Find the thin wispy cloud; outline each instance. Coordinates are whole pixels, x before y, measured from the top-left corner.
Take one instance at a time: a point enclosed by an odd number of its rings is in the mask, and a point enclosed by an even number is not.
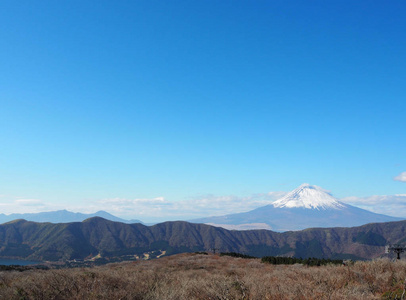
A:
[[[15,200],[15,203],[22,206],[45,206],[45,205],[41,200],[35,199],[17,199],[19,200]]]
[[[406,172],[403,172],[398,175],[399,176],[394,177],[394,180],[397,181],[406,182]]]
[[[388,215],[398,217],[406,218],[406,194],[398,194],[394,195],[375,195],[367,197],[346,197],[339,200],[342,202],[368,210],[376,213]]]
[[[165,215],[165,208],[172,204],[163,197],[156,197],[154,198],[137,198],[133,199],[119,198],[101,199],[103,200],[96,201],[91,205],[87,208],[96,207],[109,212],[116,215],[129,218],[137,217],[150,216],[159,216],[161,217]]]
[[[259,193],[246,196],[232,195],[216,195],[212,194],[200,195],[179,201],[172,201],[162,196],[150,198],[109,198],[84,202],[83,204],[67,203],[58,203],[58,205],[44,201],[40,199],[24,198],[17,198],[1,197],[0,204],[0,208],[1,212],[6,214],[17,213],[33,213],[66,209],[73,212],[92,213],[101,210],[107,211],[112,214],[125,219],[138,219],[145,222],[158,222],[168,220],[188,220],[196,218],[212,216],[218,216],[249,211],[259,207],[271,204],[282,197],[288,192],[278,191],[277,192]],[[377,195],[365,197],[346,197],[339,200],[342,202],[368,210],[377,213],[400,217],[406,217],[406,194],[396,194],[394,195]]]
[[[56,206],[52,204],[47,203],[39,199],[23,198],[11,198],[8,196],[4,196],[6,197],[1,197],[0,206],[1,213],[7,214],[18,213],[35,213],[54,210],[63,209],[61,206]]]
[[[286,192],[271,192],[267,193],[260,193],[247,196],[241,196],[231,195],[219,196],[210,194],[197,196],[186,200],[178,201],[169,201],[163,197],[159,197],[148,199],[126,199],[120,198],[104,199],[96,202],[94,206],[102,207],[106,210],[124,217],[150,218],[185,219],[189,219],[207,216],[223,215],[248,211],[258,207],[270,204],[286,194]]]

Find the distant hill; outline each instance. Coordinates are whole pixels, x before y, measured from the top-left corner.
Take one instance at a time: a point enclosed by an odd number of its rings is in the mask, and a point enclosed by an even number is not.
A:
[[[347,227],[358,226],[370,223],[398,221],[403,219],[375,213],[340,202],[330,194],[318,186],[314,186],[307,184],[303,184],[296,189],[292,191],[280,199],[269,205],[257,208],[248,212],[196,219],[189,221],[195,223],[202,223],[229,229],[243,230],[250,229],[267,229],[280,232],[294,230],[302,230],[307,228],[320,227]]]
[[[98,217],[79,222],[54,224],[50,223],[39,223],[22,220],[17,220],[0,225],[0,257],[55,261],[61,260],[90,258],[99,254],[103,257],[111,257],[123,255],[137,255],[150,251],[158,250],[166,251],[166,255],[184,252],[207,251],[214,249],[224,252],[238,252],[260,257],[278,255],[304,257],[369,259],[384,255],[384,246],[388,243],[401,243],[406,242],[406,221],[371,224],[350,228],[317,228],[300,231],[279,233],[266,230],[231,231],[218,227],[201,224],[194,224],[180,221],[161,223],[150,227],[140,224],[127,224],[109,221]]]
[[[8,215],[0,214],[0,224],[3,223],[18,219],[23,219],[28,221],[41,222],[62,223],[77,222],[81,222],[89,218],[96,217],[101,217],[105,219],[117,222],[128,223],[143,223],[139,220],[128,220],[122,219],[106,212],[101,210],[95,213],[91,214],[76,213],[65,210],[59,210],[57,211],[44,212],[36,213],[28,213],[16,214],[16,213]]]

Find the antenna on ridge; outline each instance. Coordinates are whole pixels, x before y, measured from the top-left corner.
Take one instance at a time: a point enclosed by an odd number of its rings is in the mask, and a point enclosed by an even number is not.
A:
[[[386,245],[385,248],[385,253],[388,253],[393,252],[397,254],[397,258],[399,261],[400,257],[400,253],[402,253],[406,251],[406,247],[402,245],[398,244],[395,244],[391,245]]]

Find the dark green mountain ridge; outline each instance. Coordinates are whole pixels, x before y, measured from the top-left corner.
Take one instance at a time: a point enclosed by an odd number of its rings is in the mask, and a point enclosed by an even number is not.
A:
[[[153,226],[147,226],[140,224],[127,224],[109,221],[99,217],[93,217],[82,222],[64,223],[39,223],[22,220],[17,220],[0,225],[0,257],[53,261],[90,258],[99,254],[103,257],[112,257],[124,255],[137,255],[150,251],[166,251],[166,255],[183,252],[206,251],[213,249],[224,252],[238,252],[260,257],[261,256],[279,255],[303,257],[369,259],[379,257],[384,254],[384,246],[388,243],[406,242],[406,221],[368,224],[363,226],[348,228],[314,228],[301,231],[293,231],[281,233],[265,230],[230,231],[222,228],[201,224],[195,224],[181,221],[160,223]]]

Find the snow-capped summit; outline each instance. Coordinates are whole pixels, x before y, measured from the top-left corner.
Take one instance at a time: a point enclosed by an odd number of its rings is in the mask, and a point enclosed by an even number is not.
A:
[[[275,208],[302,208],[322,210],[333,209],[342,209],[346,206],[340,202],[330,194],[320,187],[310,185],[306,183],[300,186],[272,204]]]
[[[221,216],[215,216],[192,220],[192,222],[199,223],[204,223],[229,229],[236,229],[240,230],[247,229],[270,229],[276,231],[301,230],[306,228],[317,227],[350,227],[363,225],[369,223],[399,221],[402,219],[394,217],[378,214],[340,202],[329,193],[320,187],[307,184],[302,185],[271,204],[257,208],[247,212],[232,214]]]

